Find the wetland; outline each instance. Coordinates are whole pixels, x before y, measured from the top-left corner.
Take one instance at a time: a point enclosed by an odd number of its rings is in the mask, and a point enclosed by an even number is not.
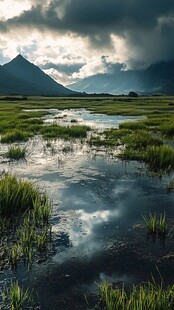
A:
[[[146,97],[132,98],[122,97],[100,98],[54,98],[30,97],[25,101],[17,101],[3,100],[0,104],[0,132],[1,136],[0,153],[1,192],[5,193],[0,198],[1,259],[0,274],[0,290],[4,293],[4,286],[8,292],[13,282],[31,292],[35,301],[32,309],[55,310],[68,309],[108,309],[106,301],[101,305],[99,301],[99,287],[108,283],[119,289],[124,285],[126,290],[131,290],[133,286],[152,282],[152,274],[157,284],[161,283],[162,278],[164,290],[173,284],[174,207],[173,178],[174,156],[173,144],[174,126],[174,97]],[[22,182],[31,188],[32,199],[26,204],[15,194],[21,192],[13,186]],[[164,234],[148,230],[145,221],[154,220],[155,214],[158,223],[165,213]],[[11,309],[9,296],[4,300],[2,293],[1,304],[2,309]],[[11,196],[6,198],[5,187]],[[30,309],[32,305],[25,304],[25,309]],[[11,205],[13,200],[13,210],[7,206]],[[12,186],[6,184],[7,179]]]

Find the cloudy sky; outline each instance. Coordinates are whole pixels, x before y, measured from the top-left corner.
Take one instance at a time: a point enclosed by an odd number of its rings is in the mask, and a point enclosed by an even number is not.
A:
[[[174,58],[174,0],[0,0],[0,64],[4,64],[20,53],[30,61],[37,65],[60,83],[67,85],[86,77],[98,73],[113,72],[116,63],[125,63],[125,69],[145,67],[152,63],[163,60],[169,60]]]

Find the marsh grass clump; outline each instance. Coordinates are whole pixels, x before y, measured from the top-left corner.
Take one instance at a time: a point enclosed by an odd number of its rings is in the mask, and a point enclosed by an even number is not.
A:
[[[8,174],[7,174],[0,179],[0,216],[3,217],[9,218],[15,216],[13,215],[22,214],[29,209],[32,209],[33,207],[34,202],[36,198],[40,197],[40,203],[41,201],[41,196],[38,190],[33,184],[31,181],[19,179],[15,176]]]
[[[130,133],[122,138],[122,142],[125,143],[126,147],[124,151],[121,155],[121,158],[131,160],[139,160],[146,161],[147,159],[146,152],[147,154],[147,148],[150,146],[159,146],[163,144],[163,141],[160,139],[152,135],[153,134],[145,130],[137,130],[136,132],[132,133]]]
[[[139,150],[135,150],[132,148],[126,147],[124,151],[122,152],[124,153],[122,153],[118,156],[122,158],[120,159],[127,160],[137,160],[144,161],[145,159],[145,155],[143,151]]]
[[[16,160],[25,159],[26,155],[26,148],[22,148],[18,146],[11,146],[10,148],[9,146],[8,152],[4,155],[8,158],[12,160]]]
[[[148,164],[150,169],[153,170],[159,170],[157,169],[165,170],[169,170],[173,168],[174,166],[174,149],[170,146],[166,144],[163,144],[163,141],[157,137],[155,137],[152,133],[142,130],[140,130],[128,136],[124,137],[124,142],[126,146],[124,152],[119,156],[123,159],[134,160],[141,160],[147,163]]]
[[[152,133],[145,130],[139,130],[134,133],[135,134],[129,135],[126,139],[125,137],[125,142],[126,142],[130,145],[135,149],[142,150],[146,149],[149,146],[159,146],[163,144],[163,141],[157,137],[155,137]]]
[[[92,147],[92,145],[97,146],[114,147],[115,147],[123,143],[123,139],[131,134],[131,131],[126,129],[112,129],[104,131],[102,135],[100,136],[91,136],[90,141],[89,139],[89,143]]]
[[[120,288],[113,288],[111,284],[105,283],[99,285],[99,292],[100,300],[99,309],[114,310],[141,310],[139,309],[146,310],[163,310],[165,309],[172,310],[174,306],[174,285],[170,285],[164,290],[162,282],[159,286],[154,280],[151,284],[150,282],[139,286],[134,286],[130,291],[126,291],[124,287]]]
[[[14,131],[9,131],[5,133],[1,136],[1,143],[10,143],[26,141],[32,136],[31,132],[24,131],[17,129],[12,130]]]
[[[61,138],[67,140],[75,139],[76,138],[86,138],[87,134],[87,132],[91,130],[90,127],[86,126],[77,126],[79,125],[65,127],[56,125],[52,125],[48,126],[43,126],[40,132],[46,140],[47,139],[52,139]]]
[[[174,136],[174,120],[173,120],[166,122],[162,124],[161,124],[159,128],[162,133],[163,134],[167,136]]]
[[[38,189],[31,181],[27,180],[19,179],[15,176],[7,174],[0,179],[0,213],[1,217],[9,218],[17,215],[21,215],[32,210],[34,215],[38,220],[40,216],[44,222],[48,221],[48,217],[50,216],[51,210],[51,203],[45,193],[41,195]]]
[[[89,141],[89,145],[92,146],[99,146],[110,147],[114,147],[120,145],[120,142],[117,140],[115,140],[103,137],[96,136],[95,138],[95,136],[91,136],[90,140]]]
[[[149,216],[143,216],[143,219],[147,228],[149,234],[150,233],[160,235],[165,235],[167,230],[167,225],[165,211],[164,213],[157,216],[155,212],[154,214],[149,213]]]
[[[119,129],[123,129],[134,130],[146,129],[145,121],[128,121],[124,122],[119,125]]]
[[[49,221],[52,209],[52,204],[46,193],[41,194],[38,189],[32,182],[20,179],[14,176],[6,174],[0,180],[0,213],[1,245],[3,249],[3,255],[4,261],[8,261],[8,263],[12,268],[16,268],[18,262],[22,259],[26,262],[28,266],[31,266],[33,261],[37,256],[39,252],[47,252],[48,244],[50,241],[50,232],[51,228]],[[7,236],[3,240],[2,236]]]
[[[23,307],[29,306],[29,304],[33,303],[33,299],[32,296],[33,292],[31,290],[31,293],[27,287],[26,291],[24,288],[20,287],[18,281],[15,282],[10,285],[10,288],[6,289],[2,292],[1,293],[2,300],[3,302],[2,309],[21,310],[25,308]]]
[[[150,166],[151,167],[159,169],[164,169],[169,170],[174,167],[174,149],[168,145],[167,145],[163,144],[165,145],[155,146],[149,146],[147,149],[146,156],[146,160],[147,162]]]

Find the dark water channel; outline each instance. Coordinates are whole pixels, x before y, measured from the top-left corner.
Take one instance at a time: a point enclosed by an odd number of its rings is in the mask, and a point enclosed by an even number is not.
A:
[[[47,148],[41,138],[36,138],[28,144],[29,153],[27,162],[19,163],[21,164],[1,162],[0,168],[34,180],[43,188],[47,189],[48,194],[53,200],[54,208],[51,220],[52,225],[54,253],[46,262],[34,265],[31,271],[27,273],[25,268],[22,264],[16,272],[10,271],[0,274],[0,281],[1,287],[12,278],[17,277],[24,286],[29,286],[38,292],[42,310],[81,310],[87,308],[84,293],[92,307],[98,290],[97,283],[104,281],[114,282],[119,285],[129,286],[151,279],[151,274],[157,276],[156,265],[159,268],[165,283],[173,283],[174,261],[166,259],[166,255],[173,253],[174,240],[172,233],[165,239],[165,244],[151,239],[147,240],[146,230],[143,226],[142,214],[147,215],[151,212],[159,213],[165,211],[168,219],[173,225],[174,213],[174,194],[166,191],[165,187],[171,176],[165,175],[161,178],[157,176],[147,176],[145,165],[135,162],[125,163],[112,158],[104,151],[91,150],[86,144],[82,145],[73,143],[57,141],[52,149]]]

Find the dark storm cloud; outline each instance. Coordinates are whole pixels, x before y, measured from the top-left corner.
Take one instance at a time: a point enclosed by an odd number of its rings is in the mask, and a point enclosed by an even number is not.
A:
[[[95,47],[105,46],[109,47],[112,43],[110,34],[115,34],[125,38],[130,48],[133,47],[137,53],[142,53],[143,58],[147,53],[152,53],[152,58],[159,57],[165,53],[166,57],[171,58],[171,51],[174,47],[173,39],[174,33],[174,0],[66,0],[62,1],[56,0],[52,0],[49,4],[44,6],[38,5],[33,6],[30,10],[24,11],[21,15],[4,22],[0,22],[0,30],[3,31],[16,27],[31,27],[35,29],[62,32],[72,32],[88,38]],[[154,50],[154,39],[155,35],[157,42],[156,46],[158,52]]]
[[[69,4],[65,2],[64,14],[62,18],[59,15],[59,10],[61,11],[63,7],[61,1],[53,0],[49,5],[44,7],[40,5],[34,6],[29,10],[24,12],[19,16],[11,19],[7,21],[6,26],[11,25],[15,26],[25,25],[39,27],[39,28],[44,26],[49,29],[72,31],[91,36],[97,34],[106,34],[111,32],[122,33],[128,29],[136,27],[150,29],[156,26],[159,17],[171,15],[174,11],[174,0],[104,0],[71,0]],[[5,27],[5,24],[1,22],[1,27]]]

